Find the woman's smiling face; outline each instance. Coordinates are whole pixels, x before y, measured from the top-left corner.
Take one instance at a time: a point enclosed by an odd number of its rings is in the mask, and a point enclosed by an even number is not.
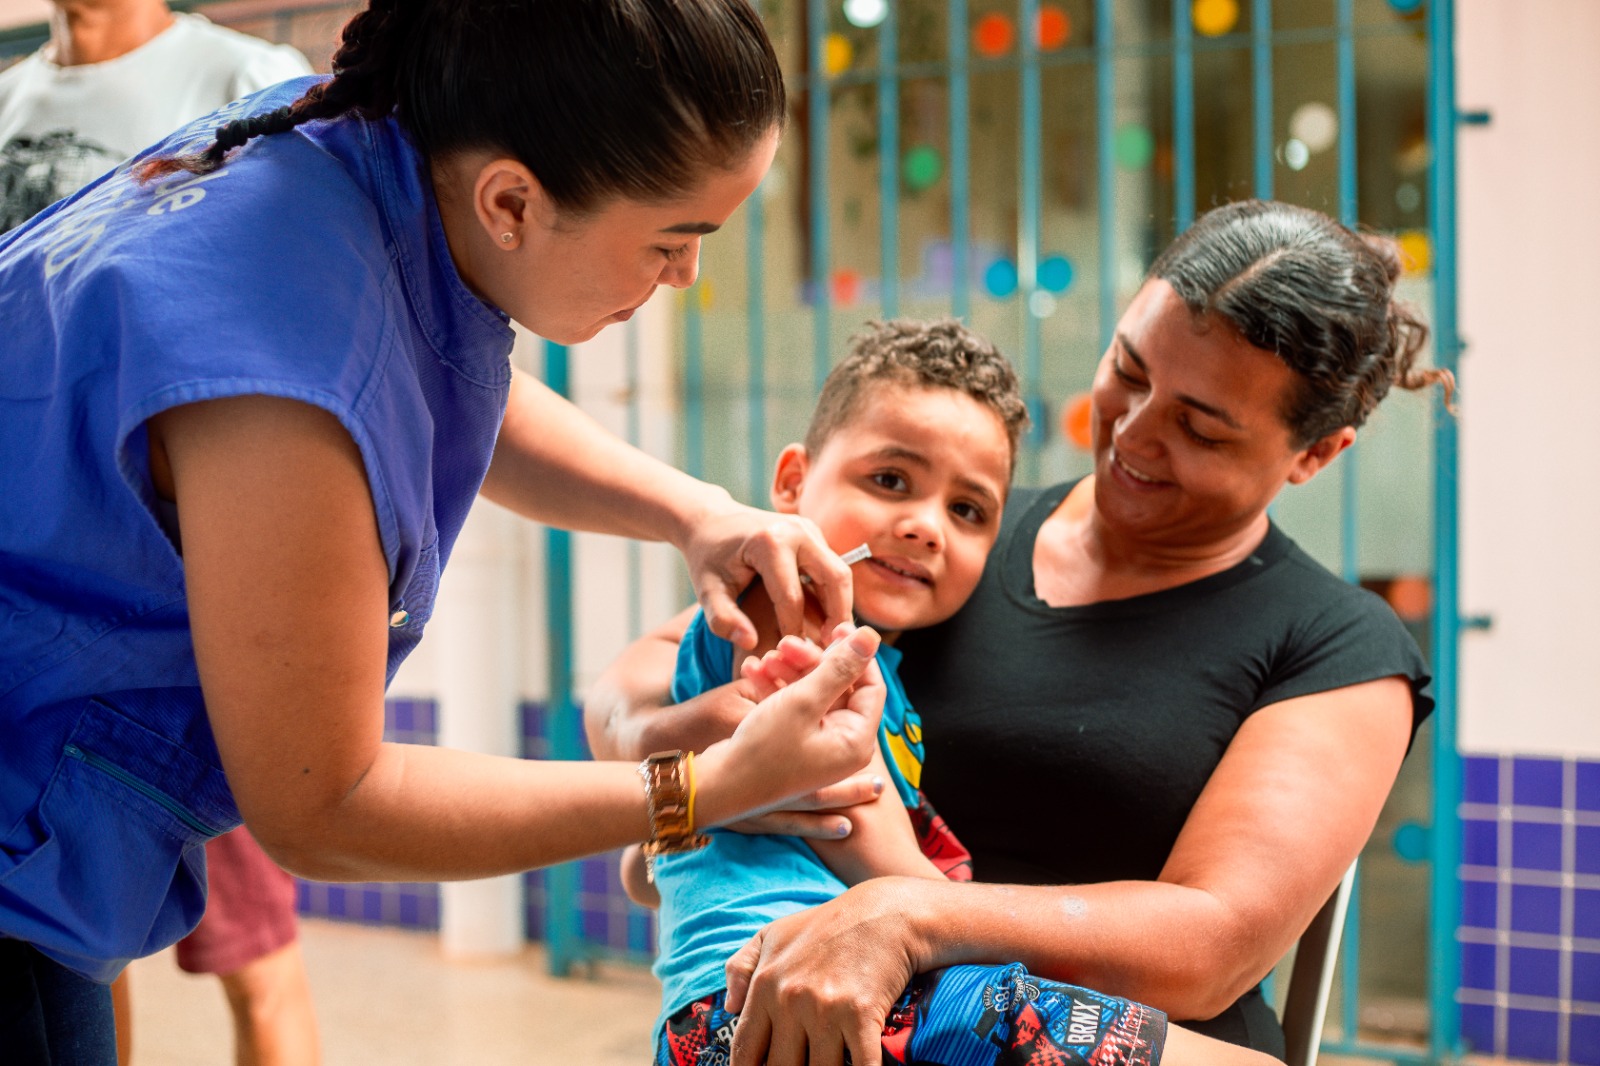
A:
[[[1298,377],[1279,357],[1250,344],[1229,323],[1214,316],[1195,317],[1166,281],[1147,281],[1119,322],[1117,332],[1098,369],[1093,388],[1093,433],[1096,511],[1111,529],[1173,548],[1202,547],[1239,532],[1259,520],[1283,484],[1307,481],[1344,446],[1346,429],[1303,448],[1297,447],[1283,415]]]

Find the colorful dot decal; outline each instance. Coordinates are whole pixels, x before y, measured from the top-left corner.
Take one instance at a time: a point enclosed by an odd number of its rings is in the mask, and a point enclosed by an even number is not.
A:
[[[1311,152],[1321,152],[1333,147],[1337,140],[1339,129],[1338,115],[1332,107],[1320,101],[1312,101],[1302,105],[1293,112],[1289,125],[1291,136],[1304,143]]]
[[[911,148],[905,154],[902,160],[902,170],[904,181],[909,188],[915,191],[921,191],[935,184],[942,175],[943,161],[939,152],[931,146],[922,145]]]
[[[1196,32],[1204,36],[1217,37],[1231,32],[1237,25],[1240,13],[1237,0],[1195,0],[1191,9],[1192,22]]]
[[[1063,293],[1071,287],[1075,274],[1071,261],[1064,256],[1054,255],[1045,259],[1039,264],[1036,275],[1039,287],[1051,293]]]
[[[849,307],[859,302],[862,293],[863,281],[861,274],[853,269],[841,269],[834,272],[830,280],[831,295],[834,303],[841,307]]]
[[[888,11],[888,0],[844,0],[843,11],[845,17],[852,25],[862,28],[871,28],[883,23]]]
[[[854,48],[849,39],[842,34],[832,33],[825,37],[823,43],[823,69],[827,76],[834,77],[849,69],[854,59]]]
[[[993,261],[984,271],[984,285],[989,294],[996,298],[1007,298],[1017,290],[1019,277],[1016,264],[1004,258]]]
[[[1061,427],[1064,438],[1079,449],[1086,451],[1092,449],[1092,399],[1090,393],[1084,392],[1072,397],[1061,409]]]
[[[981,17],[974,26],[973,37],[973,45],[978,54],[987,58],[998,58],[1010,51],[1015,40],[1015,25],[1010,19],[1000,13],[990,13]]]
[[[1433,263],[1433,249],[1431,239],[1424,230],[1408,230],[1399,234],[1397,239],[1400,249],[1403,266],[1407,274],[1425,274],[1431,270]]]
[[[1127,170],[1139,170],[1149,165],[1154,157],[1155,143],[1151,132],[1145,127],[1135,124],[1130,124],[1119,127],[1114,136],[1113,154],[1118,165]]]
[[[1036,26],[1036,45],[1042,51],[1048,52],[1058,50],[1066,44],[1071,34],[1071,24],[1066,12],[1059,6],[1052,4],[1041,4],[1038,11]]]
[[[1399,13],[1408,15],[1413,14],[1421,10],[1424,5],[1424,0],[1389,0],[1390,6]]]

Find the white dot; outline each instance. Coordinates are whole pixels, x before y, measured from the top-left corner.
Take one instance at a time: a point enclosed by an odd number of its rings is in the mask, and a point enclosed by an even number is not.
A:
[[[1046,290],[1036,290],[1029,296],[1029,308],[1034,317],[1042,319],[1047,318],[1054,314],[1058,305],[1056,298]]]
[[[1333,146],[1338,136],[1339,120],[1333,108],[1323,102],[1315,101],[1304,104],[1296,109],[1290,120],[1289,129],[1291,136],[1303,143],[1310,152],[1321,152]]]
[[[1410,182],[1404,182],[1397,186],[1395,193],[1396,205],[1403,211],[1409,212],[1417,210],[1422,204],[1422,195],[1416,185]]]
[[[863,28],[875,27],[883,21],[888,13],[887,0],[844,0],[843,9],[846,18],[852,25]]]
[[[1291,169],[1297,171],[1303,170],[1308,164],[1310,157],[1310,151],[1303,141],[1291,138],[1284,144],[1283,155],[1285,164]]]

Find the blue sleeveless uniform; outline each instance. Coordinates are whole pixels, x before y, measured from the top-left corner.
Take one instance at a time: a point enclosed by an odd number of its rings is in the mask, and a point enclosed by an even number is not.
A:
[[[222,122],[289,104],[315,81],[299,78],[201,119],[0,239],[0,577],[0,935],[30,942],[51,958],[92,978],[109,981],[126,962],[175,942],[197,922],[204,908],[203,841],[240,822],[205,715],[189,631],[182,560],[150,479],[145,421],[168,407],[228,396],[262,394],[296,399],[332,412],[352,436],[363,458],[390,579],[388,678],[419,639],[432,608],[438,576],[485,474],[509,391],[509,321],[467,291],[450,258],[423,159],[397,123],[341,119],[251,141],[215,172],[139,183],[130,172],[146,156],[202,149]]]

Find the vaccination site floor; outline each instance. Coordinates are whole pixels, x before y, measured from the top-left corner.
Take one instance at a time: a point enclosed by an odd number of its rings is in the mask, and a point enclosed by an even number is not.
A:
[[[658,985],[644,968],[619,964],[601,964],[592,976],[556,980],[546,974],[542,951],[535,945],[512,959],[475,962],[445,961],[432,935],[312,919],[302,921],[302,938],[319,1018],[326,1066],[381,1063],[387,1066],[536,1066],[583,1063],[587,1066],[645,1066],[650,1060],[650,1027],[657,1007]],[[134,1013],[133,1066],[229,1066],[232,1061],[230,1028],[225,1002],[216,979],[191,976],[177,969],[170,950],[131,966]],[[1323,1057],[1324,1066],[1364,1066],[1372,1060]],[[1506,1062],[1473,1058],[1470,1063]]]

